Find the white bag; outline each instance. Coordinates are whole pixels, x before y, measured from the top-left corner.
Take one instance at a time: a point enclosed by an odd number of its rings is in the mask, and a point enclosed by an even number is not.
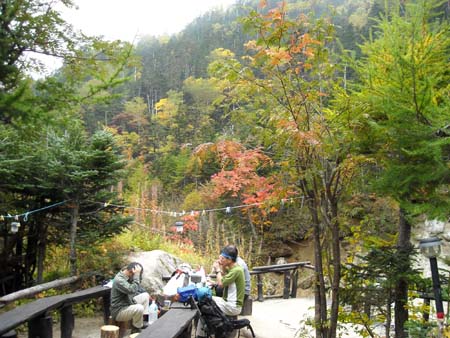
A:
[[[190,267],[188,264],[182,264],[173,274],[169,281],[168,282],[163,288],[163,295],[166,296],[171,297],[176,295],[177,294],[177,290],[179,287],[183,287],[187,285],[189,281]]]

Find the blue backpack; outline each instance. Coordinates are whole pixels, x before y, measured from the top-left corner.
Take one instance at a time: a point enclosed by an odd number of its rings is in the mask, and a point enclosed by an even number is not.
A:
[[[191,297],[198,301],[203,299],[203,298],[207,297],[211,298],[212,296],[212,292],[210,288],[206,287],[200,287],[198,288],[194,285],[187,285],[189,286],[181,287],[177,288],[177,292],[179,296],[178,301],[182,303],[188,303]]]
[[[189,286],[181,287],[177,288],[178,300],[179,302],[184,303],[188,303],[190,299],[191,295],[195,300],[196,294],[196,286],[194,285],[187,285]]]

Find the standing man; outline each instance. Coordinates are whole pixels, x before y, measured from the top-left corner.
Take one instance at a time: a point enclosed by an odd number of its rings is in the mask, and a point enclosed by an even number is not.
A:
[[[125,321],[132,320],[132,333],[140,332],[142,328],[148,327],[148,324],[143,322],[143,316],[149,314],[149,294],[146,292],[142,292],[143,290],[140,285],[142,266],[136,262],[132,262],[125,268],[118,272],[114,279],[111,292],[111,305],[110,310],[113,319],[117,321]]]

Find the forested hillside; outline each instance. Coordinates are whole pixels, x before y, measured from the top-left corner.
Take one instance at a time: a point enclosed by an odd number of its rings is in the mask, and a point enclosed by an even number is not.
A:
[[[2,4],[0,47],[0,192],[2,289],[8,292],[42,281],[49,249],[62,248],[69,253],[70,275],[84,272],[79,259],[94,251],[99,256],[113,255],[115,249],[104,244],[124,231],[147,242],[157,237],[177,243],[184,250],[214,256],[225,243],[235,243],[250,265],[292,254],[288,243],[314,242],[316,313],[316,337],[335,337],[338,320],[361,324],[365,335],[374,323],[372,318],[359,316],[361,304],[368,300],[363,288],[375,285],[384,291],[371,301],[385,321],[391,320],[385,309],[395,303],[395,337],[404,337],[408,314],[408,289],[418,289],[420,277],[410,266],[415,253],[411,245],[411,228],[425,219],[448,219],[450,171],[449,22],[447,1],[345,0],[315,1],[240,1],[225,11],[211,11],[198,18],[174,36],[144,37],[134,45],[123,42],[108,42],[78,34],[56,13],[52,1],[35,0],[27,2],[13,1]],[[29,77],[30,70],[39,71],[41,66],[23,54],[30,51],[60,56],[65,63],[54,75],[36,81]],[[339,307],[341,299],[354,306],[348,311]],[[182,222],[182,229],[175,229],[175,222]]]

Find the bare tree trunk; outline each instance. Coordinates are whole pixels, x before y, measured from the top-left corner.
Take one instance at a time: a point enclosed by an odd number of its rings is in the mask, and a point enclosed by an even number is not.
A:
[[[252,235],[255,239],[258,239],[258,235],[256,231],[255,227],[251,219],[250,213],[247,213],[247,215],[248,221],[251,227]]]
[[[44,266],[45,260],[46,251],[47,243],[47,238],[48,224],[40,217],[35,216],[36,220],[37,232],[36,259],[37,271],[36,284],[40,284],[43,283]]]
[[[406,338],[407,334],[405,331],[405,323],[408,319],[409,315],[407,306],[408,298],[408,281],[406,277],[403,277],[403,273],[410,269],[410,261],[409,257],[411,250],[411,244],[410,240],[411,236],[411,226],[405,216],[404,210],[400,207],[399,214],[399,227],[397,245],[398,256],[400,257],[399,262],[402,265],[398,268],[401,273],[396,285],[394,299],[395,297],[395,304],[394,308],[395,314],[395,338]]]
[[[386,307],[386,329],[385,333],[386,337],[390,337],[390,329],[392,320],[391,315],[392,306],[391,308],[392,298],[392,293],[390,289],[388,289],[388,297]]]
[[[151,188],[151,206],[152,210],[156,211],[158,206],[158,186],[153,181]],[[160,229],[160,225],[158,221],[158,217],[156,212],[152,212],[152,227],[156,229]]]
[[[71,216],[70,239],[70,266],[71,276],[76,276],[77,274],[77,259],[76,246],[77,228],[77,224],[79,216],[79,202],[75,201],[72,209],[71,210]]]
[[[118,197],[121,198],[123,197],[123,182],[122,180],[117,183],[117,187]]]
[[[340,242],[340,234],[339,225],[337,217],[337,205],[335,201],[330,201],[331,207],[331,213],[332,217],[331,222],[332,239],[331,243],[332,247],[332,255],[333,279],[331,282],[331,304],[330,321],[329,338],[336,338],[339,308],[339,288],[341,276],[341,265]]]
[[[326,294],[324,274],[322,254],[321,234],[320,223],[317,211],[317,201],[311,197],[309,205],[313,223],[314,239],[314,254],[315,260],[314,264],[315,270],[315,316],[316,334],[316,338],[327,338],[327,311]]]
[[[45,259],[46,247],[46,242],[47,226],[42,224],[41,223],[39,227],[40,229],[38,236],[39,236],[37,248],[37,284],[41,284],[43,281],[44,263]]]

